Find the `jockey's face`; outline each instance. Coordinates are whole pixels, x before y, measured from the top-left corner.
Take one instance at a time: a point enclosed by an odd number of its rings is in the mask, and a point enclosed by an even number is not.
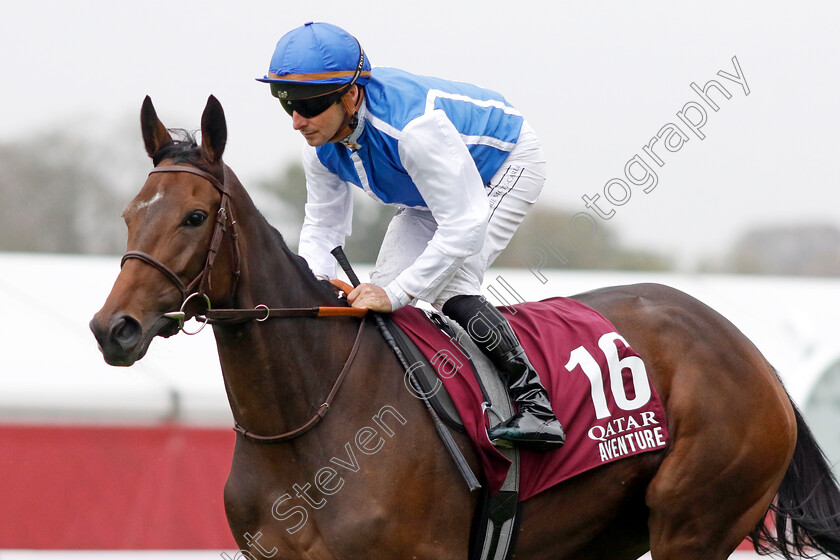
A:
[[[315,147],[322,146],[331,140],[346,123],[350,118],[343,102],[339,101],[318,115],[308,118],[304,117],[295,111],[292,116],[294,129],[300,131],[309,145]],[[358,94],[358,89],[354,86],[344,96],[350,96],[353,102]]]

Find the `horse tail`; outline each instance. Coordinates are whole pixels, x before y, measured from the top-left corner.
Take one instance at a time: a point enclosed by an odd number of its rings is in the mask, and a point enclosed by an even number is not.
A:
[[[795,404],[792,403],[797,424],[797,439],[793,456],[777,493],[775,503],[769,508],[774,514],[766,516],[749,535],[757,554],[781,553],[787,560],[793,560],[794,556],[810,558],[818,552],[840,559],[840,490],[827,459]],[[775,523],[775,530],[768,526],[771,518]]]

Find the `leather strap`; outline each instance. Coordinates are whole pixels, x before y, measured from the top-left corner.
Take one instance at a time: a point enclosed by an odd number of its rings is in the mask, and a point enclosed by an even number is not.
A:
[[[201,169],[194,167],[169,165],[171,166],[162,166],[153,168],[149,173],[150,174],[164,172],[177,172],[190,173],[202,177],[211,183],[220,193],[229,194],[229,192],[223,183],[213,175]]]
[[[272,436],[265,436],[257,434],[248,430],[236,422],[233,429],[240,434],[247,438],[263,443],[280,443],[294,438],[299,436],[313,428],[326,414],[330,410],[332,402],[351,367],[359,348],[365,323],[365,317],[361,322],[353,345],[349,355],[330,392],[325,400],[319,407],[315,414],[304,424],[296,429]]]
[[[347,113],[346,122],[344,122],[337,132],[328,142],[338,142],[350,136],[354,131],[350,124],[360,107],[364,98],[365,88],[357,86],[358,90],[358,95],[355,105],[350,100],[349,92],[342,96],[341,101],[344,108]]]
[[[201,169],[195,167],[170,165],[157,167],[151,170],[149,174],[167,172],[189,173],[200,177],[208,181],[221,195],[220,207],[217,214],[204,268],[199,274],[189,285],[185,285],[178,275],[157,259],[142,251],[129,251],[122,257],[121,266],[125,264],[126,260],[133,258],[140,260],[154,267],[166,276],[181,292],[183,301],[198,283],[199,293],[206,294],[210,292],[212,271],[216,256],[228,227],[229,221],[233,246],[233,280],[231,292],[235,291],[240,273],[240,254],[237,241],[237,229],[232,207],[230,207],[230,194],[225,184],[213,175]]]
[[[348,307],[317,307],[295,308],[271,308],[261,305],[251,309],[209,309],[202,315],[211,323],[221,323],[242,322],[250,320],[262,321],[273,318],[312,317],[364,317],[367,313],[367,309]]]
[[[182,300],[187,297],[188,289],[177,274],[153,257],[144,252],[138,251],[128,251],[123,256],[121,260],[120,267],[122,268],[127,260],[132,259],[138,259],[155,268],[167,277],[180,291],[182,295]]]

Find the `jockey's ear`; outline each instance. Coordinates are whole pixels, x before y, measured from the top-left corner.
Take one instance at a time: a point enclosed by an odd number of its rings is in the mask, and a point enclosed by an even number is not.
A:
[[[172,142],[172,138],[167,129],[159,119],[154,108],[150,97],[146,96],[142,105],[141,112],[141,129],[147,153],[151,159],[164,145]]]
[[[226,144],[227,135],[226,122],[224,112],[220,102],[212,95],[210,95],[203,113],[201,121],[202,140],[201,147],[202,156],[210,163],[214,163],[221,160]]]

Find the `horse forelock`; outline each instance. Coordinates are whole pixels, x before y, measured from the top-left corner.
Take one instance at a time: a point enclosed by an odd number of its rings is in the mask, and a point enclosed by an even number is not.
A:
[[[161,146],[152,158],[154,166],[158,166],[163,160],[170,160],[174,163],[187,163],[206,170],[206,164],[201,156],[200,146],[197,141],[194,133],[183,129],[169,129],[169,131],[176,139]]]

